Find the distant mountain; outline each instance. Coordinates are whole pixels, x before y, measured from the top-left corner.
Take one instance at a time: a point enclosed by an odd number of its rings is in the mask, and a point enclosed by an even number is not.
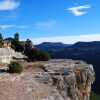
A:
[[[43,50],[44,50],[50,54],[52,58],[66,58],[70,57],[75,56],[75,57],[83,55],[94,54],[98,52],[99,54],[100,50],[100,41],[95,41],[91,42],[78,42],[72,45],[70,44],[64,44],[60,42],[53,43],[51,42],[43,42],[42,44],[36,45],[37,48]]]
[[[100,41],[95,41],[91,42],[78,42],[74,44],[71,46],[69,47],[72,48],[100,48]]]
[[[36,48],[44,50],[49,49],[53,49],[64,48],[70,46],[72,44],[64,44],[60,42],[44,42],[38,45],[35,45]]]

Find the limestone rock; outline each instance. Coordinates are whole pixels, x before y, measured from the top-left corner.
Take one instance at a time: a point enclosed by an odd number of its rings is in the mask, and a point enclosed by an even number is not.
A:
[[[1,63],[5,63],[9,64],[13,59],[14,61],[14,57],[15,59],[20,58],[20,59],[25,58],[25,56],[18,52],[15,52],[12,48],[8,47],[6,48],[0,48],[0,61]]]
[[[56,91],[52,93],[51,94],[51,98],[49,95],[48,99],[47,98],[43,100],[88,100],[89,100],[89,98],[91,90],[91,86],[93,83],[95,79],[95,74],[93,68],[93,66],[85,63],[86,62],[81,61],[67,60],[62,60],[58,59],[60,60],[53,60],[49,61],[43,65],[45,65],[46,72],[47,71],[50,75],[49,77],[48,80],[50,80],[49,78],[51,78],[52,79],[51,83],[54,83],[52,84],[56,89]],[[45,77],[47,76],[43,76],[43,78]],[[50,81],[48,82],[50,83]],[[43,80],[42,81],[43,83]]]
[[[14,74],[4,73],[0,73],[0,100],[89,100],[89,98],[91,90],[91,86],[93,83],[95,79],[95,75],[94,70],[92,65],[87,64],[83,61],[77,61],[65,59],[60,60],[62,59],[55,60],[56,59],[45,62],[37,62],[44,65],[44,68],[41,69],[41,67],[35,67],[27,69],[22,73],[20,74]],[[3,68],[6,69],[8,68]]]

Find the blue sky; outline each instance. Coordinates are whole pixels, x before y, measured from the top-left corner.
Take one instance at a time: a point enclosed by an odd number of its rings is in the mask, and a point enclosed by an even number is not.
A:
[[[74,43],[78,41],[93,41],[100,40],[100,28],[99,30],[100,22],[100,1],[98,0],[0,0],[0,33],[2,33],[4,38],[9,37],[13,37],[13,34],[17,32],[20,34],[20,39],[23,40],[29,38],[36,44],[38,44],[45,41],[52,42],[57,42],[70,43]]]

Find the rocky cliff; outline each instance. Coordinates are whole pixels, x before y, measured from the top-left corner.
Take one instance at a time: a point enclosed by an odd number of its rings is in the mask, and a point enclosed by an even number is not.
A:
[[[49,84],[53,84],[51,85],[55,87],[54,88],[50,96],[49,96],[45,99],[42,100],[89,100],[89,98],[91,91],[91,86],[93,83],[95,79],[95,74],[93,68],[93,66],[85,63],[86,62],[81,61],[65,60],[52,60],[46,63],[48,64],[45,64],[45,72],[46,70],[48,74],[49,72],[49,76],[48,78],[45,74],[44,77],[43,75],[42,82]],[[51,80],[53,81],[50,81]]]
[[[24,72],[19,75],[16,74],[0,73],[0,100],[89,100],[89,98],[91,91],[91,86],[93,83],[95,79],[95,74],[93,68],[93,66],[82,61],[71,60],[65,59],[61,60],[59,59],[57,60],[52,60],[45,62],[36,62],[36,64],[32,63],[28,63],[24,62],[26,64],[24,65],[25,69]]]
[[[25,56],[18,52],[15,52],[12,48],[8,47],[6,48],[0,48],[0,63],[8,63],[9,65],[10,61],[14,60],[14,58],[17,59],[18,57],[18,59],[22,58],[26,57]]]

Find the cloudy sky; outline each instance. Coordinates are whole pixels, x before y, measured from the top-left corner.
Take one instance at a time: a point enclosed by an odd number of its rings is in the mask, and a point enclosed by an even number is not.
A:
[[[1,32],[4,38],[9,37],[13,37],[13,34],[17,32],[20,34],[20,39],[23,40],[27,39],[28,38],[32,39],[32,41],[36,44],[38,44],[45,41],[50,42],[62,42],[67,44],[71,43],[71,44],[76,42],[79,41],[100,41],[100,27],[99,29],[100,23],[100,1],[98,0],[0,0],[0,34]]]

